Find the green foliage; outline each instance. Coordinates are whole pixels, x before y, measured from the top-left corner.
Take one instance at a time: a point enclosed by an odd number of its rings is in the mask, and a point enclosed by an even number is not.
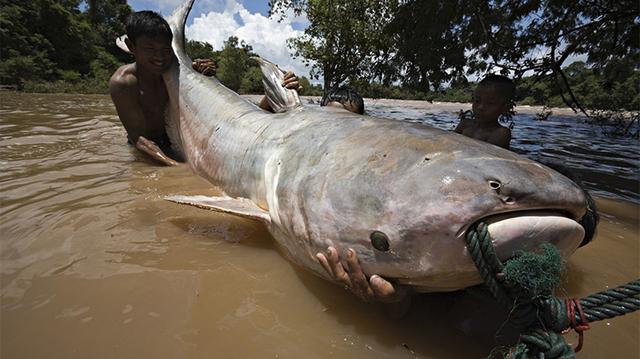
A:
[[[489,72],[502,72],[518,79],[527,74],[534,74],[523,100],[527,103],[566,104],[582,109],[580,98],[589,98],[589,103],[599,106],[611,105],[609,91],[624,95],[617,100],[625,108],[637,107],[636,80],[628,78],[637,76],[637,66],[622,65],[622,69],[615,64],[637,58],[640,46],[640,27],[637,22],[640,5],[637,1],[625,0],[614,2],[602,0],[543,0],[537,1],[499,0],[490,2],[479,0],[410,0],[406,1],[386,0],[315,1],[311,0],[276,0],[271,2],[271,13],[283,15],[292,8],[296,14],[305,13],[311,24],[304,35],[290,41],[291,47],[313,65],[314,76],[325,76],[325,88],[348,79],[373,95],[388,95],[388,91],[379,92],[375,85],[365,86],[362,80],[387,86],[398,83],[405,96],[411,89],[421,93],[438,92],[449,85],[453,88],[468,76],[482,77]],[[588,68],[604,70],[599,81],[584,81],[563,71],[572,56],[586,56]],[[574,89],[569,78],[582,84],[582,88]],[[447,90],[434,97],[447,97],[453,91]]]
[[[315,0],[307,1],[272,1],[272,15],[279,12],[284,13],[285,9],[292,8],[298,12],[305,11],[311,24],[304,32],[303,36],[289,40],[289,45],[294,51],[294,57],[302,57],[303,61],[311,67],[311,74],[316,79],[320,76],[324,76],[324,88],[338,85],[349,78],[374,77],[379,71],[380,63],[374,64],[375,57],[386,56],[384,50],[379,54],[373,52],[372,48],[385,49],[386,37],[381,36],[384,23],[379,20],[388,17],[392,8],[387,1],[369,0],[335,0],[331,1]]]
[[[321,86],[319,85],[312,85],[308,78],[304,77],[306,76],[302,76],[300,77],[299,78],[299,82],[302,87],[303,87],[303,91],[302,94],[308,96],[322,96],[323,94],[323,90]]]
[[[230,89],[237,92],[240,88],[242,81],[245,76],[245,72],[249,69],[250,63],[250,57],[254,55],[251,46],[247,45],[244,41],[240,42],[237,37],[232,36],[224,42],[224,46],[219,55],[218,68],[216,77],[226,86]]]
[[[563,70],[575,99],[571,98],[562,99],[564,91],[555,80],[553,76],[538,78],[534,76],[524,78],[519,81],[516,96],[516,103],[524,105],[535,105],[562,106],[567,102],[571,105],[577,101],[587,108],[594,110],[640,110],[640,70],[636,65],[640,59],[638,55],[633,55],[614,60],[604,67],[589,66],[583,62],[574,62]]]
[[[60,77],[62,81],[67,82],[75,83],[81,79],[81,76],[79,72],[71,70],[59,70],[58,72]]]
[[[263,93],[264,89],[262,81],[262,73],[259,67],[253,66],[247,69],[243,74],[238,92],[244,94],[248,94]]]
[[[219,54],[214,52],[211,44],[204,42],[197,41],[193,40],[188,40],[186,44],[186,52],[188,56],[192,59],[211,59],[218,60]]]
[[[131,13],[131,7],[127,4],[127,0],[86,0],[87,10],[83,15],[88,19],[98,37],[96,45],[104,49],[121,62],[125,62],[130,60],[130,56],[119,49],[115,44],[115,39],[125,33],[125,20],[127,15]]]
[[[217,51],[214,50],[211,44],[204,42],[188,40],[186,50],[189,57],[193,59],[200,58],[209,58],[215,60],[217,67],[216,78],[224,85],[230,89],[241,94],[262,94],[264,91],[262,80],[262,73],[256,61],[250,58],[257,55],[252,52],[252,47],[240,40],[235,36],[231,36],[225,41],[222,49]],[[321,92],[318,88],[310,85],[308,79],[303,77],[299,79],[305,88],[310,89],[316,93]]]
[[[105,93],[107,87],[107,80],[120,63],[129,57],[114,46],[115,37],[124,33],[124,17],[132,11],[125,0],[88,1],[86,12],[80,11],[80,0],[53,0],[15,1],[0,0],[0,42],[3,48],[0,54],[0,84],[14,85],[21,89],[37,89],[43,91],[66,91],[71,85],[76,86],[82,83],[82,89]],[[96,81],[102,81],[101,86],[96,86]],[[72,84],[63,87],[60,82]],[[37,83],[44,83],[36,87]]]

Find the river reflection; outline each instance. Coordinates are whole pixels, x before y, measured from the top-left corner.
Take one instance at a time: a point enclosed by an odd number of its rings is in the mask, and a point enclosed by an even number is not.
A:
[[[169,203],[161,199],[169,193],[215,195],[217,190],[184,169],[152,166],[125,144],[125,135],[108,96],[40,95],[0,92],[0,301],[0,357],[5,358],[379,358],[460,358],[485,357],[496,345],[509,343],[509,332],[494,336],[501,324],[501,311],[491,302],[468,292],[419,296],[407,319],[388,320],[375,305],[363,304],[342,289],[294,267],[279,254],[266,230],[258,223]],[[571,117],[560,117],[541,123],[534,120],[534,114],[517,116],[513,146],[527,157],[560,160],[579,173],[597,198],[603,217],[596,241],[572,256],[563,294],[580,296],[633,280],[639,276],[638,215],[638,142],[608,139]],[[629,357],[638,356],[638,313],[591,325],[580,358]],[[448,130],[455,122],[455,110],[443,107],[378,101],[367,103],[370,114],[429,123]],[[577,341],[574,335],[568,334],[569,342]]]

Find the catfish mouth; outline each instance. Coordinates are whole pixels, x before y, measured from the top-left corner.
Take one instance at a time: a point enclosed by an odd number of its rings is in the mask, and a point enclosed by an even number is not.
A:
[[[580,245],[585,235],[585,231],[581,224],[562,211],[544,210],[525,210],[492,215],[479,220],[486,224],[498,257],[502,260],[510,259],[518,251],[535,251],[542,243],[549,243],[555,246],[565,258],[572,254]],[[462,233],[466,235],[472,226],[468,226]]]
[[[462,238],[467,235],[468,230],[481,222],[490,222],[495,220],[495,218],[501,218],[505,216],[516,217],[523,215],[534,215],[538,213],[547,215],[551,213],[555,214],[557,216],[566,218],[571,220],[576,221],[575,216],[571,214],[568,210],[547,208],[540,208],[525,209],[502,212],[497,212],[484,217],[480,217],[473,220],[459,229],[454,237],[458,238]]]

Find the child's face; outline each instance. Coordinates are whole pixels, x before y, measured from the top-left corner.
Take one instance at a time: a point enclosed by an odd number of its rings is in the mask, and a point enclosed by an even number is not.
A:
[[[480,123],[488,123],[497,121],[500,115],[507,112],[510,107],[509,101],[501,94],[495,86],[488,85],[486,86],[479,86],[474,92],[472,108],[474,114],[474,118]]]
[[[161,74],[167,70],[173,61],[173,53],[170,42],[166,39],[159,37],[151,37],[143,35],[136,39],[135,43],[131,49],[135,57],[137,65],[154,74]]]

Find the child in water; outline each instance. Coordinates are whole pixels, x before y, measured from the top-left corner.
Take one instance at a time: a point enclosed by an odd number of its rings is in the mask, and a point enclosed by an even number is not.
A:
[[[454,131],[468,137],[487,142],[508,149],[511,138],[511,132],[509,128],[504,127],[499,124],[498,120],[501,115],[509,113],[514,106],[513,99],[515,95],[515,85],[510,79],[504,76],[496,75],[488,75],[479,83],[474,93],[472,108],[474,115],[472,119],[463,118],[457,126]]]
[[[346,86],[341,86],[339,87],[335,87],[329,90],[321,99],[320,106],[328,106],[342,108],[346,109],[348,111],[359,114],[364,114],[364,102],[362,97],[350,87]]]

